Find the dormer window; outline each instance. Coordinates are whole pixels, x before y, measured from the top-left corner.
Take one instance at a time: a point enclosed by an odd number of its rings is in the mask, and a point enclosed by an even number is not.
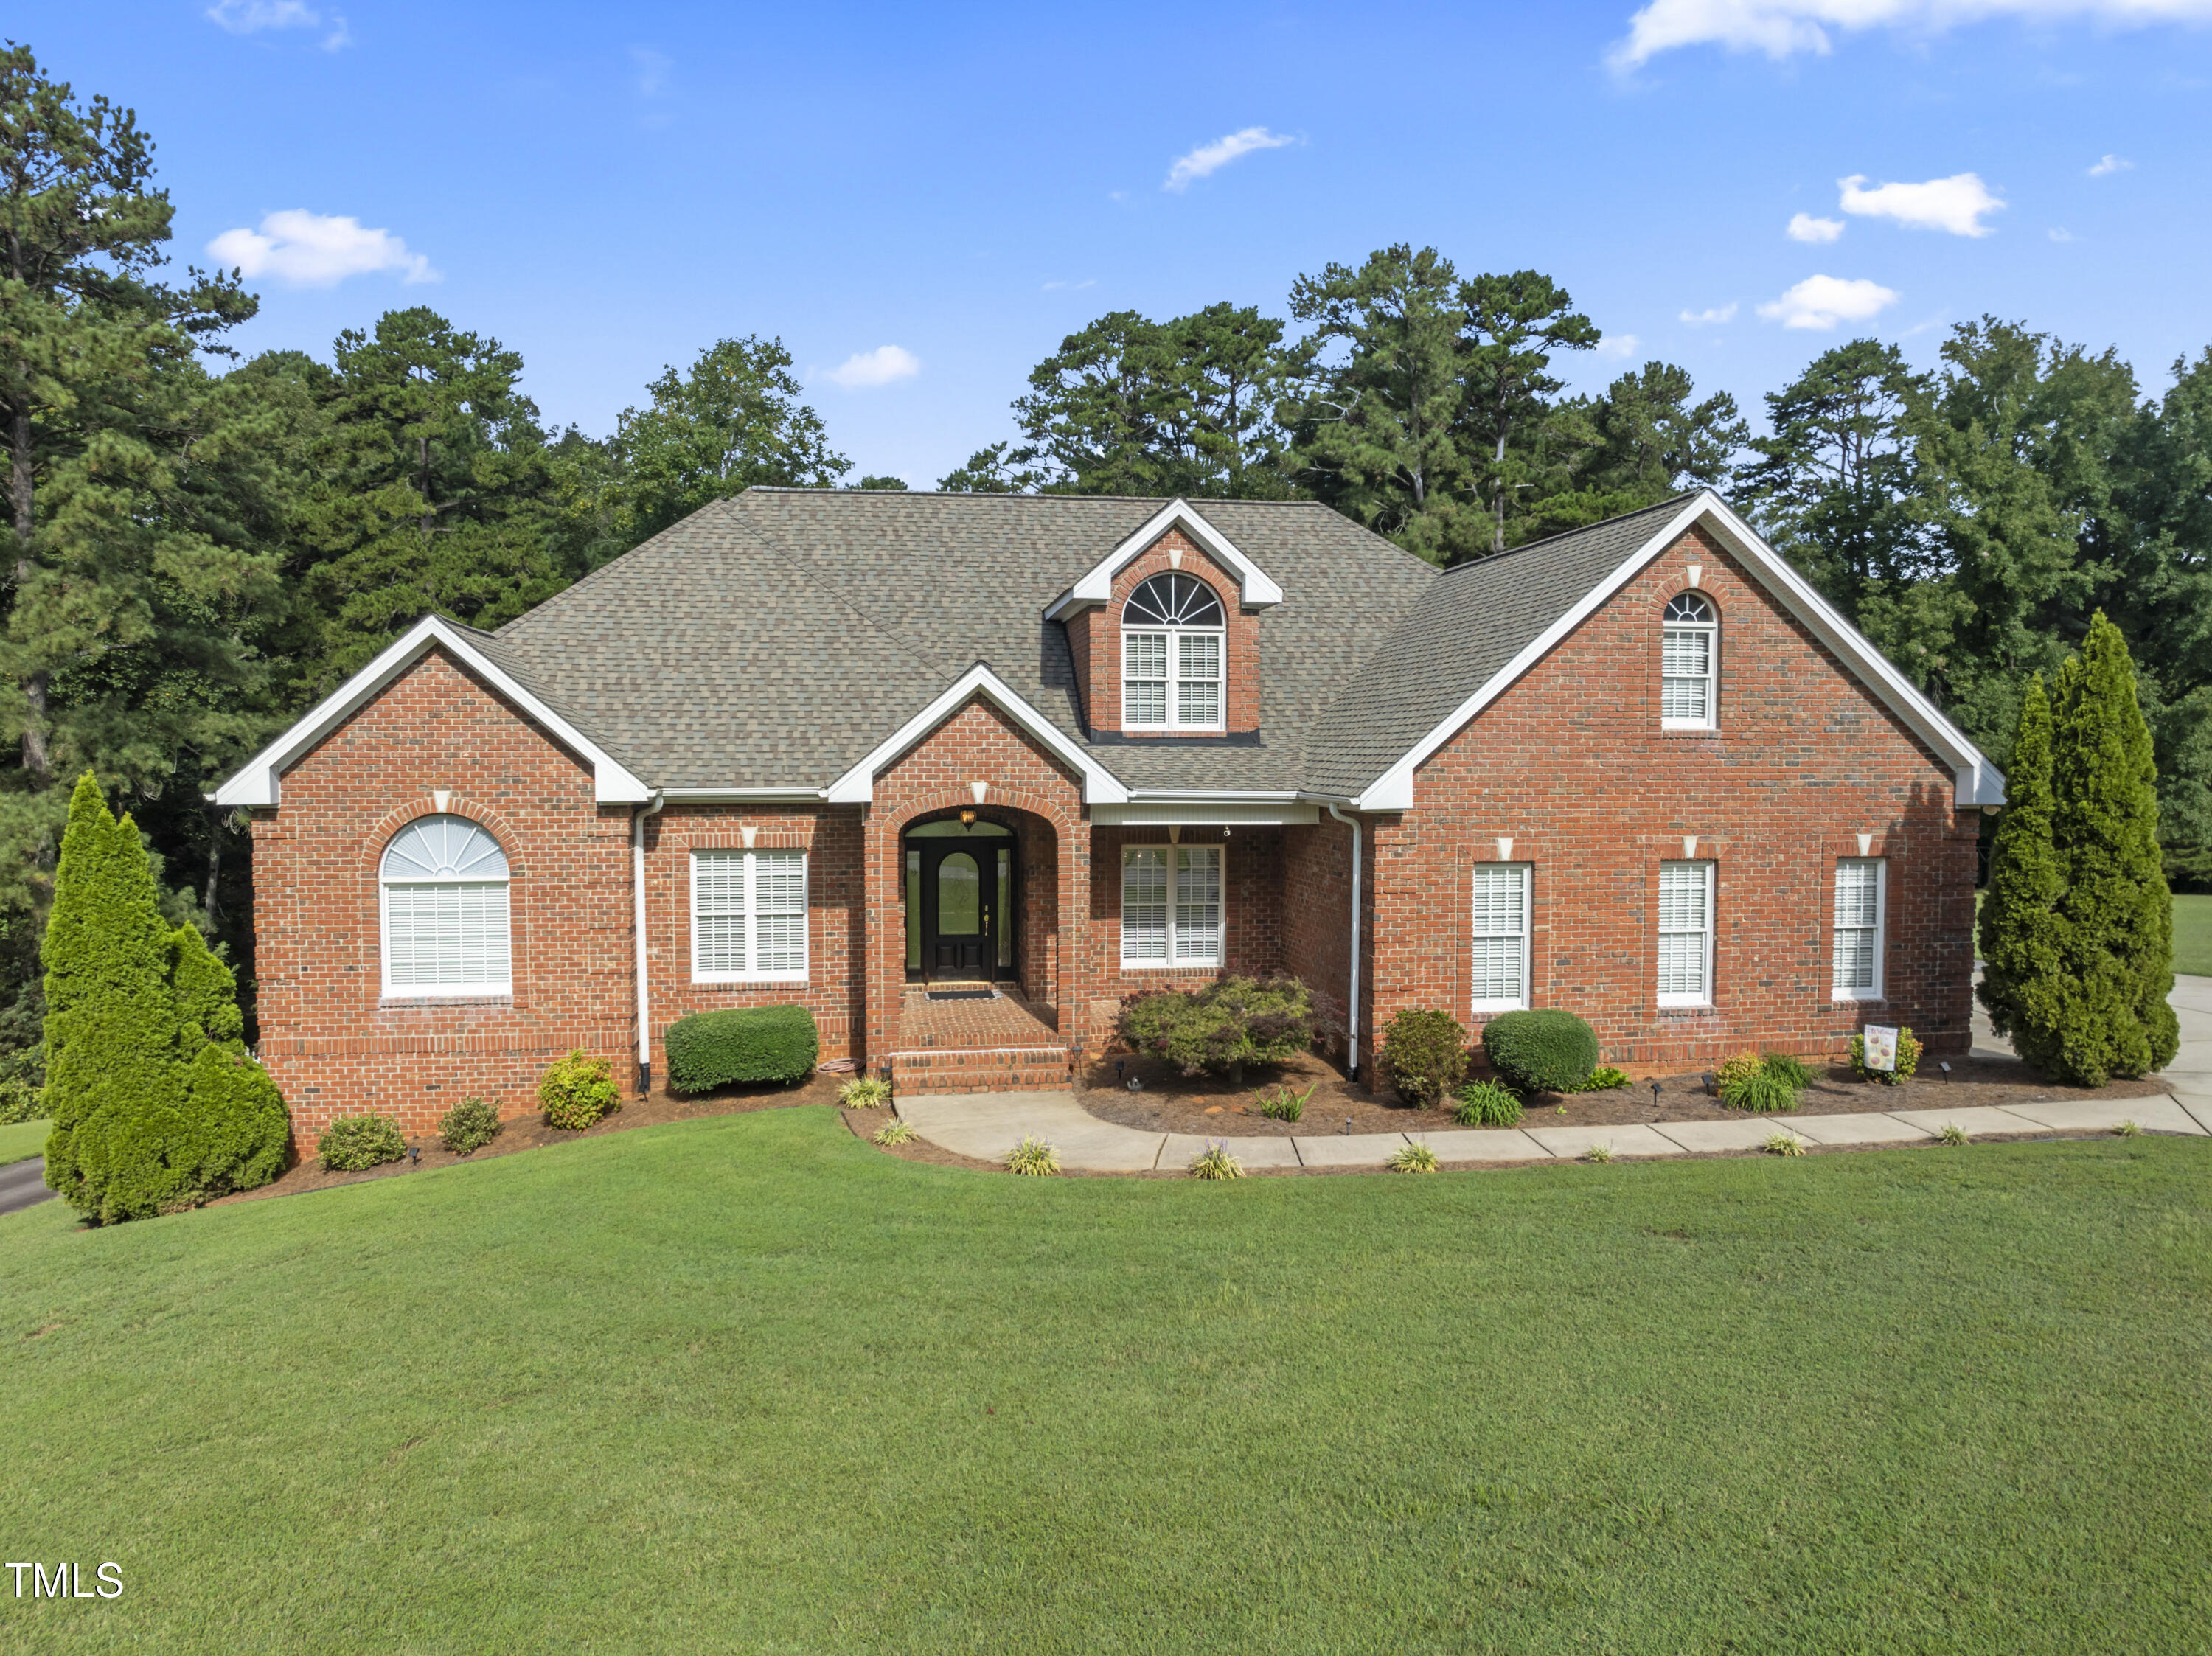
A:
[[[1205,582],[1182,573],[1162,573],[1146,581],[1129,596],[1123,610],[1122,728],[1126,731],[1219,731],[1224,729],[1225,618],[1219,599]]]
[[[1664,730],[1711,730],[1717,728],[1717,620],[1709,600],[1694,592],[1684,592],[1670,599],[1665,607],[1662,634],[1662,725]]]

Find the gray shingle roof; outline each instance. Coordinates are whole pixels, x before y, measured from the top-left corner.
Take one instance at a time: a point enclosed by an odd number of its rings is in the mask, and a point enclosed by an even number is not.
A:
[[[1322,717],[1307,743],[1304,786],[1316,792],[1354,796],[1372,782],[1633,553],[1692,496],[1685,495],[1578,531],[1559,535],[1446,572],[1363,663],[1340,698]]]
[[[481,640],[493,658],[653,787],[822,787],[843,772],[979,659],[1132,789],[1291,790],[1352,794],[1378,774],[1646,539],[1668,504],[1443,573],[1315,502],[1201,501],[1194,508],[1280,585],[1285,599],[1261,615],[1261,736],[1257,743],[1094,741],[1083,725],[1065,628],[1042,617],[1048,603],[1168,503],[1161,499],[915,494],[757,488],[708,507]]]

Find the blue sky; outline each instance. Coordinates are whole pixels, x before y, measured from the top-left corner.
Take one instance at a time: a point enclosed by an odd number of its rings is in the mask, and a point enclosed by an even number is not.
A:
[[[1661,0],[1536,7],[1303,4],[1099,7],[403,4],[383,0],[18,0],[9,30],[57,75],[137,109],[175,203],[179,258],[252,264],[264,308],[234,343],[315,351],[392,306],[424,303],[523,352],[528,388],[550,421],[603,433],[659,370],[726,334],[781,335],[839,447],[861,468],[926,485],[1010,426],[1006,404],[1063,335],[1113,308],[1165,317],[1223,298],[1283,314],[1294,276],[1399,240],[1437,246],[1465,271],[1537,267],[1560,280],[1609,337],[1605,355],[1570,365],[1588,389],[1650,356],[1677,361],[1752,412],[1820,349],[1869,331],[1930,361],[1948,324],[1988,312],[2123,353],[2154,391],[2177,355],[2211,345],[2212,0]]]

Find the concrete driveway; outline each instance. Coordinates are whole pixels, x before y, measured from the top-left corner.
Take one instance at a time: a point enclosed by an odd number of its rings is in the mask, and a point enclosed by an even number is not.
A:
[[[44,1157],[34,1156],[0,1167],[0,1214],[11,1213],[51,1198],[56,1194],[44,1184]]]

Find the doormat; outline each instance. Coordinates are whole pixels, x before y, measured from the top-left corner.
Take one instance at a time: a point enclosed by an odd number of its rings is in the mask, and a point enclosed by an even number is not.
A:
[[[935,1001],[993,999],[996,998],[994,992],[988,989],[964,990],[929,991],[926,998]]]

